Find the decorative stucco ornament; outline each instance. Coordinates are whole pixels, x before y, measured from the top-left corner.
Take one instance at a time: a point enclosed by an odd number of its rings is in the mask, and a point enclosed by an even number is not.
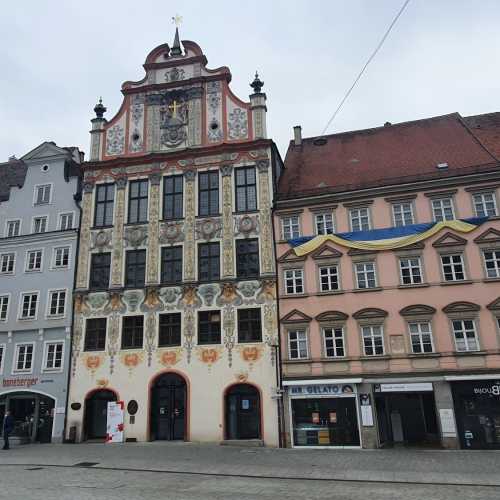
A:
[[[221,234],[222,225],[219,219],[211,219],[205,219],[200,221],[196,221],[196,231],[197,239],[209,240],[213,238],[219,238]]]
[[[126,227],[124,234],[124,239],[127,243],[127,245],[136,248],[144,244],[146,240],[148,235],[147,226],[133,226],[131,227]]]
[[[100,251],[111,248],[112,234],[111,230],[101,230],[96,233],[92,233],[92,238],[91,249],[97,249]]]
[[[205,303],[206,306],[212,306],[214,300],[219,291],[219,287],[217,285],[211,284],[204,284],[199,287],[199,294],[203,299]]]
[[[182,222],[171,222],[167,223],[161,224],[159,234],[159,239],[160,243],[165,244],[170,244],[184,240],[183,226]]]

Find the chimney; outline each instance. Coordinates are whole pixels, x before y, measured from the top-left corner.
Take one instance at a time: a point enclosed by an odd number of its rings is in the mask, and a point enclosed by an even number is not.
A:
[[[297,146],[301,146],[302,142],[302,133],[301,126],[299,125],[293,127],[294,135],[294,145]]]

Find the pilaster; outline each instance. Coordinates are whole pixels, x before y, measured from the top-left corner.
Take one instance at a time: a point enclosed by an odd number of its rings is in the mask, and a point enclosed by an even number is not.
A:
[[[127,183],[127,177],[121,177],[116,180],[116,194],[114,212],[113,243],[112,261],[111,284],[111,288],[121,287],[123,284],[122,272],[123,252],[124,221],[125,211],[125,195]]]
[[[260,206],[259,214],[261,231],[260,232],[261,270],[261,274],[275,274],[275,265],[273,253],[272,217],[271,210],[271,204],[269,170],[269,160],[260,160],[256,162],[259,175],[259,184]]]
[[[195,178],[196,174],[195,170],[187,170],[184,175],[186,180],[185,185],[185,207],[184,230],[184,281],[195,281],[196,277],[195,254],[195,187]]]
[[[222,177],[222,239],[222,278],[231,278],[235,276],[234,266],[233,245],[233,232],[232,199],[232,165],[223,165],[220,170]]]
[[[160,189],[161,175],[159,171],[154,171],[149,177],[150,182],[149,205],[148,243],[147,262],[147,275],[146,284],[156,284],[159,282],[158,269],[159,237],[159,220],[160,198]]]
[[[88,267],[90,251],[91,234],[90,230],[92,223],[92,208],[94,184],[93,183],[85,182],[83,186],[82,207],[79,254],[78,265],[78,271],[76,283],[76,289],[83,289],[88,287]]]

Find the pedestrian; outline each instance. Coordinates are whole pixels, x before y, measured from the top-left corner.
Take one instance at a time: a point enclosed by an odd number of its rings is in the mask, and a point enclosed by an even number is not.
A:
[[[4,443],[3,450],[8,450],[10,449],[9,442],[9,436],[12,431],[14,427],[14,419],[10,411],[6,411],[3,422],[3,428],[2,428]]]

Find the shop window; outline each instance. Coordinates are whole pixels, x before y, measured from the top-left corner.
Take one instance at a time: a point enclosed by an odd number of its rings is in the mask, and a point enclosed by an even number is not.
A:
[[[300,237],[300,233],[299,216],[297,215],[290,216],[281,218],[282,234],[283,240],[288,240]]]
[[[237,277],[244,279],[258,277],[260,272],[259,257],[259,244],[258,239],[238,239],[236,242],[236,257]]]
[[[308,359],[308,350],[307,333],[303,330],[288,331],[289,357],[291,359]]]
[[[143,340],[144,318],[141,314],[140,316],[127,316],[123,317],[122,330],[122,338],[121,349],[143,349]]]
[[[235,169],[236,210],[238,212],[244,212],[255,211],[257,207],[256,175],[254,167],[243,167]]]
[[[48,204],[50,203],[51,195],[51,187],[50,183],[45,185],[40,185],[35,187],[35,205],[39,205]]]
[[[261,313],[261,308],[253,308],[251,309],[238,309],[238,343],[253,342],[262,342]]]
[[[164,177],[163,184],[163,219],[165,220],[182,218],[183,214],[183,175],[173,175]]]
[[[414,284],[418,284],[422,283],[422,275],[421,262],[419,257],[412,257],[408,258],[399,258],[400,268],[401,284],[406,285]]]
[[[323,333],[325,345],[325,353],[326,357],[345,357],[344,332],[343,327],[323,327]]]
[[[488,193],[477,193],[473,195],[473,199],[476,217],[493,217],[497,216],[497,205],[495,195],[492,191]]]
[[[19,220],[13,220],[11,221],[7,221],[7,226],[6,237],[15,237],[20,235],[20,231],[21,221]]]
[[[163,247],[161,250],[161,283],[178,283],[182,281],[183,250],[182,246],[174,246],[170,247]]]
[[[49,305],[48,315],[52,317],[58,316],[59,317],[64,316],[65,312],[66,298],[66,290],[55,290],[49,292],[49,302],[48,307]]]
[[[479,344],[476,331],[475,322],[473,319],[466,319],[464,320],[452,320],[452,326],[457,352],[479,351]]]
[[[199,281],[217,281],[220,277],[220,245],[217,241],[213,243],[207,243],[199,244],[198,249],[199,258],[198,259],[198,263]]]
[[[500,278],[500,250],[485,250],[483,252],[486,274],[487,278]]]
[[[337,265],[332,265],[328,266],[319,267],[320,288],[322,292],[330,291],[334,291],[339,289],[339,274]]]
[[[67,268],[69,265],[69,261],[70,247],[58,247],[53,250],[54,254],[53,267],[56,268]]]
[[[15,363],[14,372],[31,372],[33,367],[34,345],[33,343],[27,343],[23,344],[17,344],[15,352]]]
[[[45,216],[42,216],[38,217],[34,217],[33,220],[33,230],[32,232],[36,234],[43,233],[47,232],[47,217]]]
[[[357,288],[362,289],[375,288],[377,285],[375,267],[375,262],[361,262],[355,264],[355,271],[357,284]]]
[[[110,275],[111,257],[111,253],[101,253],[97,254],[92,254],[91,259],[89,289],[107,289],[109,286]]]
[[[364,354],[367,356],[375,356],[384,354],[383,327],[380,325],[374,325],[370,326],[362,326],[362,334],[364,350]]]
[[[126,251],[125,268],[125,286],[133,288],[142,288],[145,282],[146,262],[146,250],[130,250]]]
[[[455,218],[454,211],[453,202],[451,198],[443,198],[439,199],[433,199],[431,202],[432,206],[433,218],[435,222],[446,221],[452,220]]]
[[[148,197],[149,181],[146,179],[142,179],[138,180],[130,181],[129,186],[128,215],[128,223],[132,224],[137,223],[145,223],[148,219]]]
[[[15,265],[15,253],[6,253],[0,255],[0,273],[3,274],[12,274],[14,273]]]
[[[445,281],[458,281],[465,280],[465,271],[463,259],[463,255],[461,253],[459,254],[441,255],[442,268],[443,276]]]
[[[221,315],[220,311],[200,311],[198,314],[198,344],[202,345],[209,344],[221,344]]]
[[[42,267],[42,257],[43,253],[42,250],[33,250],[27,252],[26,265],[26,271],[41,271]]]
[[[45,345],[44,368],[46,370],[58,370],[62,369],[64,342],[49,342]]]
[[[94,222],[94,227],[104,227],[113,225],[114,198],[115,194],[115,185],[111,183],[106,184],[101,184],[97,185],[96,190],[95,215]]]
[[[411,202],[403,202],[401,203],[396,203],[392,205],[393,217],[394,226],[399,227],[414,224],[413,207]]]
[[[315,220],[316,234],[320,235],[333,234],[334,232],[334,228],[333,215],[330,213],[315,214]]]
[[[32,292],[30,293],[25,293],[21,294],[21,312],[20,319],[35,319],[37,314],[38,298],[38,292]]]
[[[60,214],[59,219],[59,228],[61,231],[73,229],[73,213],[66,213],[64,214]]]
[[[94,318],[86,320],[86,327],[84,347],[84,351],[102,351],[105,349],[106,341],[106,334],[107,322],[106,318]]]
[[[211,216],[219,214],[219,171],[210,171],[208,172],[200,172],[198,175],[199,203],[198,212],[200,216]]]
[[[303,269],[288,269],[284,271],[284,278],[285,290],[286,294],[300,294],[304,293]]]
[[[6,321],[8,317],[9,299],[9,295],[2,295],[4,296],[0,296],[0,321]]]
[[[169,314],[159,314],[159,339],[158,346],[161,347],[181,346],[181,313],[171,313]]]
[[[412,349],[412,352],[416,354],[425,353],[429,353],[433,352],[432,334],[430,322],[409,322],[408,325]]]
[[[351,231],[363,231],[370,230],[371,228],[369,208],[365,207],[363,208],[354,208],[349,210],[349,214]]]

